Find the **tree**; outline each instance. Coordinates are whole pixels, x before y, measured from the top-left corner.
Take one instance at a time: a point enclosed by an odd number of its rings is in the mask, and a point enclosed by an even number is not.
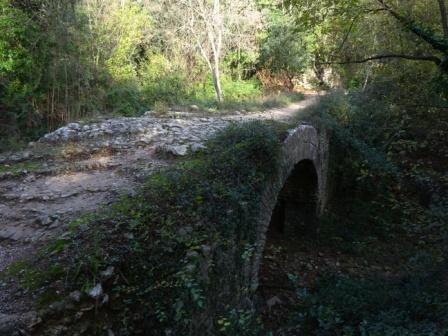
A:
[[[448,73],[448,29],[446,9],[444,0],[437,0],[439,7],[442,25],[443,35],[433,31],[430,27],[419,23],[415,20],[404,15],[383,0],[375,0],[379,3],[380,8],[396,19],[403,27],[407,29],[420,39],[428,44],[436,51],[442,53],[442,57],[433,54],[423,55],[394,55],[398,57],[416,60],[430,61],[433,62],[439,66],[441,70]]]
[[[437,65],[443,72],[448,73],[448,23],[445,0],[435,0],[423,8],[432,12],[438,8],[441,23],[437,27],[431,15],[426,21],[411,16],[411,12],[415,12],[423,9],[419,1],[412,4],[400,4],[400,7],[394,6],[386,0],[322,0],[311,3],[305,0],[291,0],[290,2],[295,5],[298,22],[307,27],[321,25],[324,21],[342,19],[350,23],[342,37],[342,41],[338,49],[341,51],[355,29],[358,22],[370,15],[378,16],[385,14],[391,17],[400,25],[398,27],[418,38],[414,44],[415,52],[396,51],[390,50],[356,59],[348,59],[336,60],[340,55],[333,53],[331,59],[325,64],[335,64],[362,63],[377,60],[396,58],[418,61],[431,62]],[[422,51],[421,42],[432,48],[433,52]]]
[[[305,34],[298,33],[292,17],[279,10],[273,9],[268,15],[268,22],[264,38],[262,39],[260,61],[262,67],[269,69],[272,73],[286,76],[288,82],[287,86],[292,91],[294,87],[294,78],[298,75],[304,72],[309,65],[310,58],[305,39]]]
[[[30,107],[29,97],[33,96],[40,80],[40,69],[41,65],[38,59],[35,58],[32,50],[37,37],[34,31],[38,29],[30,20],[25,12],[17,8],[13,7],[9,0],[0,0],[0,48],[0,134],[2,138],[4,133],[13,134],[17,132],[17,127],[20,124],[27,127],[33,126],[34,115],[28,111]]]
[[[221,62],[225,53],[237,44],[242,42],[241,36],[237,32],[243,32],[255,35],[259,20],[258,12],[255,7],[255,5],[252,1],[232,0],[182,0],[178,2],[182,10],[183,14],[181,18],[182,24],[180,28],[186,36],[198,50],[203,59],[206,63],[212,76],[217,101],[222,103],[223,95],[221,84]],[[249,25],[255,29],[248,29],[241,28]],[[253,40],[249,37],[248,41]]]

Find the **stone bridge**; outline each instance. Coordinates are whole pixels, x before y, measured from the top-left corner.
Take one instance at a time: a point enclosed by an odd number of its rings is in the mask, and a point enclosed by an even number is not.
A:
[[[251,283],[254,290],[258,287],[258,278],[268,231],[273,231],[273,234],[294,235],[295,233],[300,234],[304,230],[317,230],[317,218],[323,211],[326,205],[327,197],[327,178],[329,151],[328,139],[325,132],[318,132],[312,125],[301,125],[291,130],[283,145],[279,173],[272,177],[265,189],[262,196],[262,206],[257,231],[257,242],[251,270]]]
[[[111,203],[121,194],[134,192],[144,177],[165,166],[176,162],[175,158],[203,148],[205,142],[210,135],[232,123],[253,120],[275,120],[289,124],[300,110],[315,102],[315,97],[311,97],[296,105],[260,114],[243,115],[239,114],[221,117],[181,115],[160,117],[149,114],[138,118],[121,118],[100,120],[92,123],[74,123],[61,128],[30,145],[25,151],[0,158],[0,272],[21,257],[34,254],[41,241],[67,230],[66,226],[71,220]],[[250,265],[244,270],[252,288],[256,290],[267,236],[269,230],[289,235],[295,231],[316,226],[312,223],[325,208],[328,158],[328,143],[325,133],[319,132],[311,125],[301,124],[289,131],[282,148],[281,167],[277,175],[272,176],[262,195],[262,205],[257,228],[257,244]],[[17,286],[10,286],[0,292],[0,332],[7,321],[20,321],[20,316],[25,316],[34,304],[26,299],[16,295]]]

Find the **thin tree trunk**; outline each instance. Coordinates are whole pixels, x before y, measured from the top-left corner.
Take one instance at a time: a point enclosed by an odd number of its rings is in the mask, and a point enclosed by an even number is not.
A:
[[[221,103],[223,99],[223,97],[221,85],[220,73],[219,66],[219,62],[216,62],[216,59],[213,67],[213,71],[212,74],[214,85],[216,96],[218,103]]]
[[[294,77],[296,76],[290,74],[286,74],[286,76],[288,80],[288,90],[291,92],[293,92],[295,87],[294,81]]]
[[[367,68],[367,72],[365,80],[363,86],[362,91],[364,92],[366,89],[370,78],[371,66]]]
[[[68,76],[67,65],[65,62],[64,66],[65,76],[65,112],[67,116],[67,120],[69,120],[71,119],[70,114],[69,101],[69,97],[68,80]]]
[[[448,23],[447,10],[445,0],[438,0],[439,8],[440,9],[441,21],[443,29],[445,39],[448,39]]]

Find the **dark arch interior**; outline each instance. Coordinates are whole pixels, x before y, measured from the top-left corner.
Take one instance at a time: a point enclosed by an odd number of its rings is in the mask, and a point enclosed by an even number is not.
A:
[[[279,194],[267,234],[263,258],[259,274],[259,296],[262,309],[263,323],[268,327],[272,324],[287,323],[288,312],[287,305],[297,303],[296,289],[291,285],[290,274],[303,276],[309,271],[304,269],[304,256],[310,256],[308,249],[316,250],[314,245],[317,237],[318,220],[317,216],[318,177],[313,162],[309,160],[305,160],[298,163],[294,168]]]
[[[278,197],[277,202],[272,215],[268,233],[268,237],[273,236],[280,239],[282,236],[293,237],[298,237],[315,233],[317,225],[317,201],[318,179],[316,171],[313,162],[309,160],[303,160],[297,164],[287,180]]]

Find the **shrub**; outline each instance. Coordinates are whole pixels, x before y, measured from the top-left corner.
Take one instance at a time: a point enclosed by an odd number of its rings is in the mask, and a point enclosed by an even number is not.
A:
[[[106,106],[107,110],[113,113],[120,114],[126,116],[134,116],[138,114],[142,108],[142,103],[140,94],[139,89],[134,83],[130,82],[124,82],[122,83],[114,83],[110,88],[106,96]]]
[[[224,96],[224,102],[218,107],[225,109],[241,108],[247,102],[249,104],[251,100],[259,99],[263,94],[261,85],[256,79],[248,80],[236,80],[227,75],[223,75],[221,83]],[[208,76],[204,83],[197,83],[194,87],[192,100],[201,105],[208,107],[217,107],[215,92],[211,76]]]
[[[329,199],[329,204],[326,216],[321,222],[321,232],[324,236],[337,237],[349,242],[365,238],[372,235],[382,237],[397,225],[400,217],[400,210],[395,207],[396,202],[392,192],[398,181],[397,167],[388,159],[386,154],[372,141],[377,135],[376,131],[362,131],[366,128],[365,119],[373,120],[369,116],[371,112],[366,106],[362,111],[349,97],[338,91],[323,98],[320,103],[301,114],[300,119],[306,120],[327,131],[330,136]]]
[[[154,104],[154,110],[157,114],[162,115],[166,114],[168,111],[169,110],[168,105],[166,102],[162,101],[156,101]]]
[[[297,328],[305,334],[332,335],[369,335],[374,336],[391,335],[445,335],[448,331],[448,317],[446,313],[448,305],[448,297],[445,284],[448,278],[446,263],[437,263],[435,259],[430,259],[430,263],[424,263],[425,267],[410,265],[410,271],[407,275],[395,279],[385,278],[380,276],[363,279],[345,276],[331,276],[322,279],[317,283],[315,292],[301,297],[303,303],[293,316]],[[310,293],[301,289],[300,293]]]

